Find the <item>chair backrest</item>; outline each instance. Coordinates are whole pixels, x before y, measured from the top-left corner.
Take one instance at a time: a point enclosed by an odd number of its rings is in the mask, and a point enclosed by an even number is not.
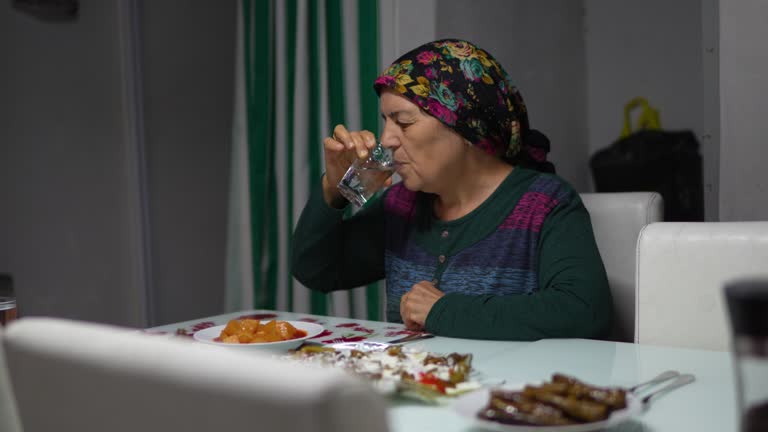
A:
[[[653,192],[628,192],[624,193],[581,193],[581,198],[590,215],[595,238],[605,267],[614,303],[614,328],[612,339],[620,341],[630,342],[634,340],[635,327],[635,282],[636,246],[639,233],[645,225],[663,220],[663,201],[660,194]]]
[[[341,431],[387,431],[386,402],[370,385],[339,370],[311,368],[283,361],[264,354],[234,352],[228,349],[96,324],[46,318],[21,318],[7,328],[4,343],[21,421],[25,432],[60,430],[85,432],[94,431],[130,432],[150,430],[195,432],[251,430],[280,431],[316,430]]]
[[[636,341],[640,343],[718,350],[729,350],[730,330],[722,288],[727,281],[743,277],[768,277],[768,222],[666,222],[648,225],[640,235],[637,252],[637,328]]]
[[[0,324],[0,431],[7,432],[16,432],[21,431],[17,413],[15,399],[13,394],[5,359],[5,356],[2,344],[3,334],[3,328]]]

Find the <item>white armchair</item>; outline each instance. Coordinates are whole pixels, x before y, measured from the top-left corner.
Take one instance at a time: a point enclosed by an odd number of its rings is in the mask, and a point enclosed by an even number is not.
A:
[[[132,432],[150,430],[194,432],[255,430],[278,431],[326,430],[331,431],[387,431],[386,403],[368,384],[338,370],[314,369],[281,361],[262,354],[234,352],[227,349],[102,325],[47,318],[21,318],[8,327],[4,342],[22,426],[25,432],[61,430],[85,432],[93,431]]]
[[[640,343],[718,350],[729,350],[730,330],[722,288],[727,281],[737,278],[755,276],[768,277],[768,222],[712,222],[702,223],[670,222],[649,225],[641,233],[637,248],[637,328],[636,341]]]
[[[654,192],[629,192],[625,193],[581,193],[581,198],[590,215],[595,236],[602,259],[605,266],[614,303],[614,330],[611,338],[620,341],[630,342],[634,340],[635,312],[635,256],[637,240],[640,232],[647,224],[663,220],[663,203],[661,195]]]

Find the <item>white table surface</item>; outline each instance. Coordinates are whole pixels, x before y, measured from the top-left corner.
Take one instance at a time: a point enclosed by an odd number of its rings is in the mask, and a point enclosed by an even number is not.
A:
[[[559,372],[571,375],[589,383],[602,386],[629,386],[650,379],[663,371],[671,369],[695,375],[696,381],[656,399],[644,414],[610,431],[673,431],[728,432],[737,430],[737,418],[731,355],[726,352],[687,349],[579,339],[552,339],[533,342],[502,342],[436,337],[431,339],[414,342],[408,346],[439,353],[473,353],[473,367],[482,374],[486,382],[504,382],[508,385],[528,383],[550,378],[553,373]],[[190,334],[197,328],[225,323],[229,320],[245,315],[274,315],[283,320],[311,320],[323,324],[330,333],[315,341],[339,340],[344,337],[376,341],[387,341],[397,337],[396,333],[404,332],[402,325],[380,322],[271,311],[244,311],[162,326],[145,330],[153,333]],[[455,413],[451,406],[431,406],[408,400],[397,399],[391,401],[390,426],[393,431],[481,431],[473,422]]]

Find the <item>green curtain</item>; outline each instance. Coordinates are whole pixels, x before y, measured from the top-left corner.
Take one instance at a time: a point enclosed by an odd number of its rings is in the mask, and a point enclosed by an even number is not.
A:
[[[311,186],[318,186],[323,169],[322,138],[329,135],[334,125],[345,124],[354,129],[365,128],[378,134],[378,101],[371,85],[378,73],[378,1],[372,0],[242,0],[239,7],[235,96],[236,101],[233,128],[227,266],[227,310],[273,309],[381,320],[382,288],[377,284],[347,292],[327,295],[308,290],[291,277],[289,257],[292,232]]]

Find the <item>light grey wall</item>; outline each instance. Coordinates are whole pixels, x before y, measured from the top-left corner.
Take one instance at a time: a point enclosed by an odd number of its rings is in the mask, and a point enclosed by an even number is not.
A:
[[[720,84],[719,63],[720,59],[719,38],[719,0],[702,0],[702,71],[703,75],[702,132],[700,139],[703,166],[705,221],[719,221],[720,166]]]
[[[720,219],[724,221],[768,220],[768,171],[765,166],[768,161],[768,97],[768,45],[768,2],[761,0],[720,0],[720,112],[721,142],[720,163],[720,198],[719,203]]]
[[[652,105],[660,111],[662,126],[667,129],[693,129],[700,137],[702,128],[703,73],[702,68],[702,17],[701,0],[678,0],[673,2],[661,0],[632,1],[624,0],[585,0],[585,26],[589,135],[590,154],[608,145],[618,138],[623,124],[623,110],[625,103],[637,96],[646,97]]]
[[[215,4],[185,0],[169,2],[139,2],[143,72],[148,193],[149,244],[144,244],[135,219],[140,212],[137,175],[132,164],[131,133],[121,56],[119,9],[125,11],[123,0],[81,0],[78,21],[61,23],[44,22],[16,12],[7,1],[0,6],[0,218],[0,272],[13,273],[22,315],[47,315],[141,327],[221,313],[223,302],[227,188],[234,66],[235,1]],[[149,253],[151,295],[146,298],[139,259],[145,246]],[[153,307],[147,317],[145,301]]]
[[[211,3],[186,0],[182,1],[144,2],[142,18],[144,90],[152,252],[155,320],[157,324],[181,321],[220,313],[223,309],[226,233],[229,174],[229,154],[231,140],[234,82],[236,3],[231,1]]]
[[[135,253],[135,233],[131,229],[129,193],[134,186],[127,160],[122,109],[122,81],[119,68],[116,1],[81,1],[79,21],[59,23],[44,22],[17,12],[6,1],[0,7],[0,190],[0,272],[13,273],[21,315],[48,315],[129,325],[141,325],[143,321],[142,287],[137,284]]]
[[[585,56],[582,23],[582,5],[580,1],[564,0],[537,2],[522,0],[476,0],[471,2],[459,0],[441,0],[437,8],[437,37],[455,37],[470,40],[490,52],[505,68],[520,90],[526,102],[532,126],[548,135],[552,143],[550,158],[556,165],[558,174],[565,178],[579,191],[586,191],[589,186],[587,167],[587,114],[585,108]]]
[[[424,43],[435,40],[436,28],[436,22],[437,0],[379,0],[380,38],[380,68],[383,70],[402,54]],[[444,0],[440,4],[444,6]]]

